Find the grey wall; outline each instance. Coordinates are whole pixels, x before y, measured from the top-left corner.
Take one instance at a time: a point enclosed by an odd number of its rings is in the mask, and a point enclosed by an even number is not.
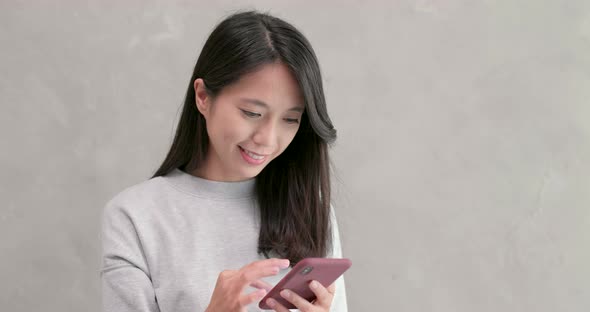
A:
[[[100,311],[99,271],[100,266],[99,217],[105,202],[122,189],[146,179],[162,161],[170,143],[184,92],[201,46],[216,22],[236,8],[266,9],[298,26],[314,45],[322,67],[330,113],[340,134],[332,153],[336,167],[334,195],[342,233],[344,253],[355,262],[346,276],[350,311],[586,311],[590,305],[590,7],[589,1],[412,1],[383,2],[258,2],[252,6],[243,1],[205,2],[97,2],[1,1],[0,8],[0,130],[3,148],[0,154],[0,300],[3,311]]]

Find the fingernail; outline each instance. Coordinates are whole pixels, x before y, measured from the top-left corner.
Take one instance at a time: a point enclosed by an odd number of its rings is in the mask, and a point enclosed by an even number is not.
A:
[[[282,260],[279,265],[281,269],[284,269],[289,267],[290,261],[287,259],[283,260]]]
[[[276,303],[272,298],[268,298],[266,302],[269,307],[274,307]]]
[[[291,294],[290,291],[286,290],[284,290],[280,292],[281,296],[283,296],[285,298],[289,298]]]
[[[318,282],[314,281],[313,280],[310,284],[310,286],[311,288],[316,289],[318,286]]]

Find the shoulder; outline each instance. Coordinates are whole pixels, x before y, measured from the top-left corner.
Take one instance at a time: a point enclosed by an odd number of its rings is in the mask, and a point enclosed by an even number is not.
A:
[[[337,228],[338,227],[338,223],[336,215],[336,210],[333,204],[330,204],[330,213],[329,211],[330,216],[330,220],[332,225],[333,226]]]
[[[103,209],[103,216],[116,215],[120,214],[131,215],[141,212],[143,213],[149,211],[151,207],[157,206],[157,203],[166,197],[165,194],[170,192],[170,188],[169,184],[165,182],[163,177],[155,177],[127,187],[117,193],[110,199],[106,203]]]
[[[336,212],[333,205],[331,203],[330,208],[330,226],[332,237],[332,247],[328,257],[335,258],[341,258],[342,256],[341,238],[339,229],[338,220],[336,216]]]

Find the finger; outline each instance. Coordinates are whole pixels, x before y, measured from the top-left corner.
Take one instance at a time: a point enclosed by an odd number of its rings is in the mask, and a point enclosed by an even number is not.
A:
[[[334,295],[335,294],[336,284],[335,282],[331,284],[327,289],[330,293]]]
[[[334,284],[330,285],[327,289],[320,283],[316,281],[311,281],[313,282],[309,283],[309,287],[314,294],[316,295],[316,299],[314,303],[316,305],[318,305],[324,308],[329,308],[333,299],[333,295],[334,294],[329,292],[330,286],[334,291]]]
[[[239,275],[244,285],[247,285],[254,281],[264,277],[272,276],[278,274],[280,268],[286,268],[289,264],[289,260],[285,259],[280,259],[272,258],[274,259],[269,259],[253,262],[247,265],[239,270]]]
[[[243,286],[249,285],[257,280],[262,279],[260,278],[276,275],[280,272],[278,267],[264,267],[260,268],[252,267],[246,267],[241,269],[237,276],[241,281]]]
[[[254,282],[250,283],[250,286],[260,289],[265,289],[268,293],[273,286],[270,284],[262,280],[255,280]]]
[[[308,301],[297,294],[291,290],[285,289],[280,292],[280,295],[288,301],[295,305],[297,309],[301,310],[302,311],[308,311],[312,309],[313,305]]]
[[[290,263],[289,259],[271,258],[269,259],[261,260],[250,263],[247,267],[249,266],[257,268],[268,267],[279,267],[282,269],[288,268]]]
[[[245,306],[260,300],[266,295],[267,291],[263,289],[258,290],[250,293],[246,295],[243,295],[239,297],[239,302],[241,306]]]
[[[271,298],[268,298],[265,303],[275,311],[280,312],[289,312],[290,310],[285,307],[281,304],[275,300]]]

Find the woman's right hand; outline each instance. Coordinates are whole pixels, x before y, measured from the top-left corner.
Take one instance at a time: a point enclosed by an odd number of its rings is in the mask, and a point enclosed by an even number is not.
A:
[[[254,302],[263,298],[272,286],[261,280],[261,278],[278,274],[279,270],[289,267],[289,259],[283,259],[271,258],[252,262],[243,267],[238,270],[224,270],[219,274],[213,294],[209,305],[205,312],[246,312],[246,306]],[[248,286],[251,286],[260,289],[248,294],[243,294],[244,289]]]

